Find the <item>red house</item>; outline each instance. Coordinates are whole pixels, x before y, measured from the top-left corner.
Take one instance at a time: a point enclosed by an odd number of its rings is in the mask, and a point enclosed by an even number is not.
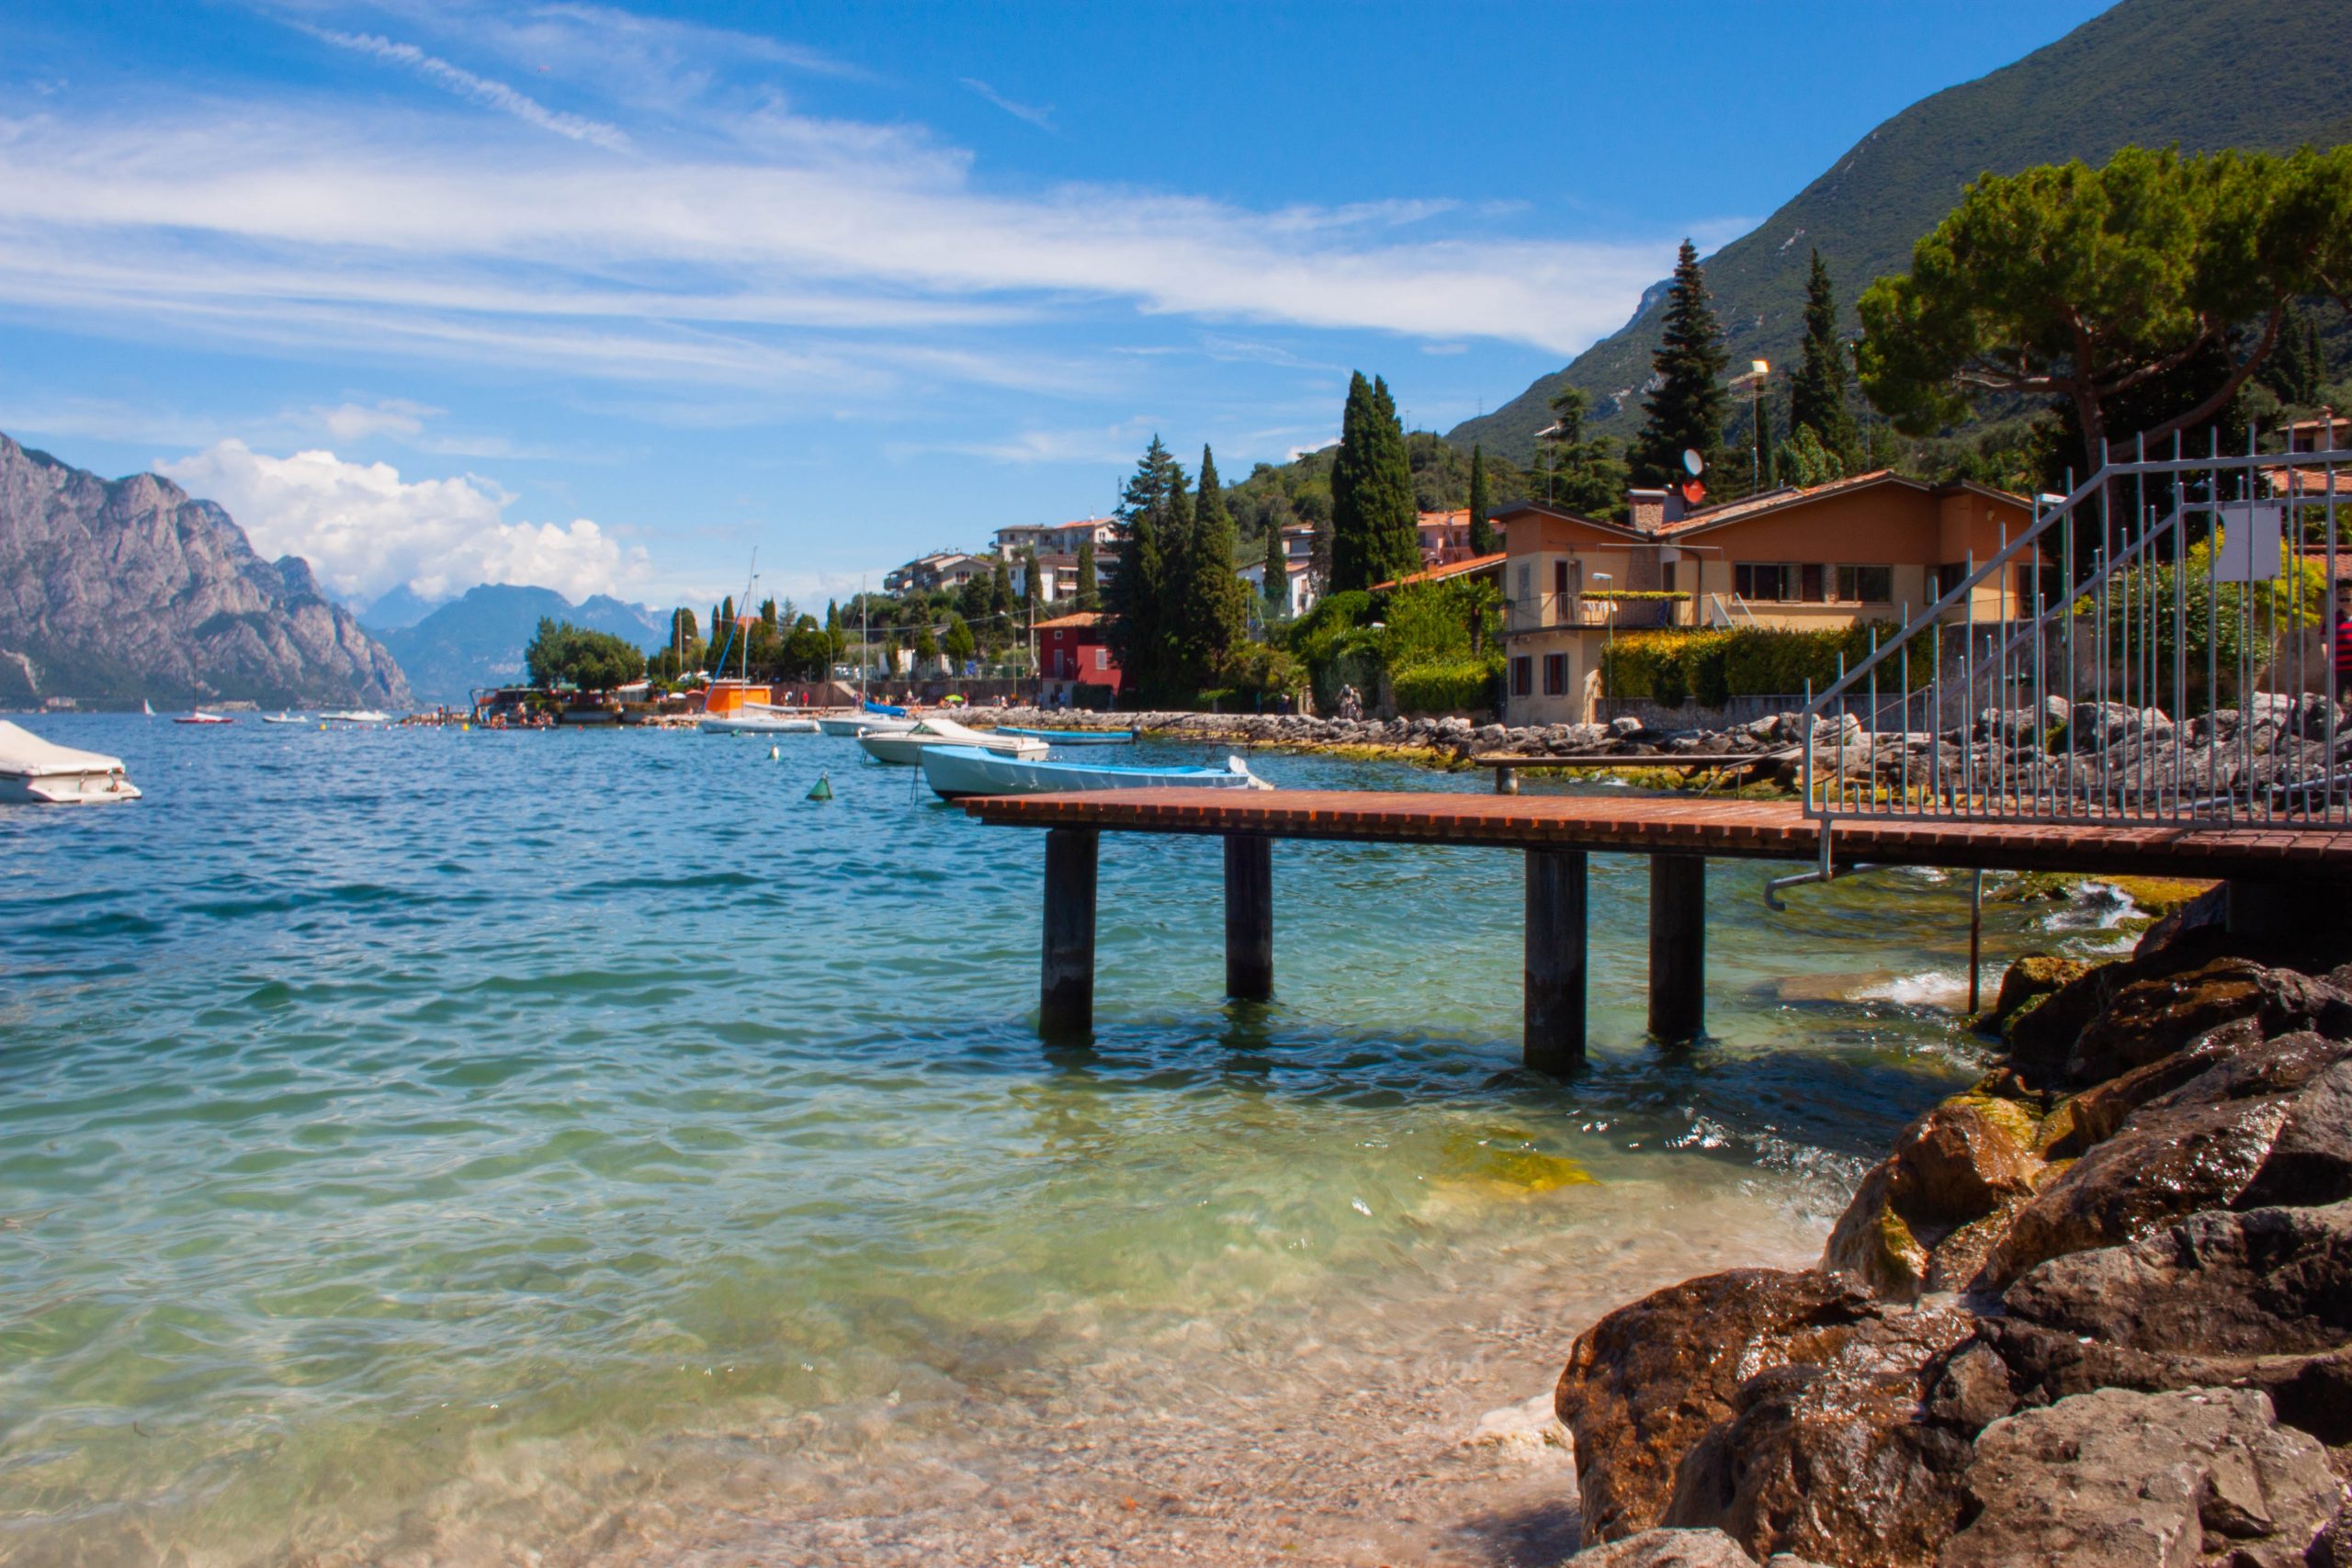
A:
[[[1122,671],[1104,640],[1100,614],[1079,613],[1035,623],[1039,665],[1041,703],[1077,704],[1080,686],[1107,687],[1114,700],[1122,685]]]

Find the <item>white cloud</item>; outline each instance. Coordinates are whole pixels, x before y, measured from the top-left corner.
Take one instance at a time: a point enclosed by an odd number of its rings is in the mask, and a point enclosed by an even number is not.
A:
[[[506,84],[475,74],[410,44],[376,35],[354,34],[305,27],[302,30],[334,46],[411,68],[453,93],[570,140],[620,152],[630,144],[628,135],[616,126],[554,110]]]
[[[493,483],[472,475],[408,481],[388,463],[348,463],[327,450],[304,450],[281,458],[256,453],[232,438],[157,469],[196,496],[219,502],[243,528],[257,552],[270,559],[288,553],[307,558],[328,591],[343,597],[372,598],[402,582],[430,600],[484,582],[525,583],[553,588],[574,599],[616,591],[646,575],[645,551],[623,547],[590,519],[567,524],[509,522],[504,515],[515,498]]]
[[[1032,106],[1011,99],[1001,93],[985,80],[964,76],[960,81],[965,87],[1004,112],[1038,129],[1055,132],[1051,106]]]
[[[394,399],[366,405],[347,401],[332,407],[314,406],[307,411],[306,421],[321,428],[338,442],[353,442],[381,434],[413,438],[423,434],[425,418],[445,412],[409,400]]]

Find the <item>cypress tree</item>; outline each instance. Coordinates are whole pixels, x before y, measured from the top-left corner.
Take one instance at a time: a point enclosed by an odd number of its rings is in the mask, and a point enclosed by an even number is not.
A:
[[[1076,559],[1073,601],[1076,613],[1095,613],[1102,608],[1096,567],[1095,546],[1090,536],[1080,542]]]
[[[1469,513],[1469,546],[1473,556],[1482,556],[1493,553],[1499,547],[1489,522],[1489,502],[1481,445],[1474,444],[1469,479],[1468,507]]]
[[[1265,606],[1262,613],[1269,621],[1283,616],[1289,609],[1287,560],[1279,522],[1270,518],[1265,530],[1261,592]]]
[[[1023,598],[1033,616],[1044,601],[1042,568],[1035,549],[1030,548],[1023,551]]]
[[[1156,699],[1169,685],[1171,674],[1170,555],[1181,559],[1189,543],[1190,510],[1183,506],[1184,476],[1156,434],[1124,488],[1118,512],[1119,569],[1103,592],[1104,639],[1122,667],[1125,685],[1132,686],[1140,699]]]
[[[1333,592],[1362,589],[1419,570],[1420,564],[1416,506],[1407,444],[1385,380],[1376,378],[1368,385],[1360,372],[1352,375],[1343,418],[1342,435],[1331,474],[1332,502],[1330,588]]]
[[[1694,245],[1687,239],[1681,243],[1666,306],[1661,343],[1652,358],[1659,383],[1645,400],[1645,421],[1630,451],[1634,480],[1649,487],[1678,482],[1684,475],[1682,453],[1696,449],[1711,471],[1722,461],[1726,394],[1722,379],[1727,359]]]
[[[1189,547],[1183,556],[1183,580],[1176,584],[1182,685],[1194,693],[1210,682],[1233,648],[1247,637],[1247,588],[1234,569],[1238,537],[1214,463],[1213,451],[1204,445],[1193,505]]]
[[[1827,269],[1817,250],[1812,253],[1804,314],[1805,327],[1801,361],[1790,388],[1790,441],[1795,442],[1798,428],[1811,428],[1819,446],[1847,470],[1859,467],[1860,444],[1849,397],[1844,344],[1838,340],[1833,288]]]

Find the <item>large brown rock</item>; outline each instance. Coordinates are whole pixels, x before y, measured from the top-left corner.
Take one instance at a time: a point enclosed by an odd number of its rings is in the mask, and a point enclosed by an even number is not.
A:
[[[2004,973],[1992,1010],[1981,1021],[1981,1027],[2001,1033],[2029,1006],[2063,988],[2086,972],[2089,966],[2084,960],[2036,953],[2019,955]]]
[[[2066,1080],[2078,1088],[2097,1084],[2169,1055],[2211,1032],[2242,1022],[2251,1024],[2257,1037],[2311,1028],[2333,1004],[2345,1001],[2331,985],[2290,970],[2269,968],[2242,958],[2220,958],[2183,973],[2130,980],[2084,1029],[2066,1060]]]
[[[2043,1263],[2009,1288],[2003,1299],[2007,1316],[1985,1323],[1983,1333],[2007,1370],[2010,1392],[2025,1403],[2042,1404],[2107,1384],[2153,1391],[2222,1384],[2258,1389],[2269,1394],[2279,1418],[2333,1446],[2352,1443],[2352,1201],[2327,1206],[2203,1213],[2132,1245],[2076,1253]]]
[[[1594,1541],[1618,1540],[1662,1522],[1683,1456],[1710,1430],[1737,1415],[1733,1404],[1742,1383],[1786,1364],[1824,1362],[1859,1323],[1874,1318],[1882,1309],[1850,1280],[1813,1272],[1743,1269],[1688,1280],[1612,1312],[1577,1337],[1555,1388],[1555,1409],[1573,1434],[1586,1537]]]
[[[2307,1032],[2223,1049],[2211,1034],[2182,1054],[2204,1070],[2132,1110],[2117,1130],[2046,1183],[2020,1208],[1986,1263],[1983,1283],[2003,1287],[2040,1262],[2072,1252],[2126,1243],[2201,1209],[2333,1201],[2352,1195],[2352,1045]],[[2078,1127],[2093,1133],[2126,1093],[2154,1087],[2174,1071],[2165,1060],[2144,1068],[2134,1088],[2119,1078],[2086,1108],[2072,1108]]]
[[[1783,1551],[1836,1565],[1927,1564],[1957,1522],[1962,1504],[1962,1475],[1971,1460],[1967,1438],[1928,1420],[1922,1402],[1942,1357],[1971,1338],[1974,1322],[1970,1314],[1947,1306],[1886,1314],[1855,1323],[1820,1361],[1792,1362],[1749,1379],[1735,1395],[1736,1418],[1707,1432],[1682,1461],[1664,1520],[1668,1525],[1719,1528],[1758,1558]]]
[[[1939,1271],[1935,1265],[1945,1243],[1966,1226],[2011,1208],[2029,1195],[2043,1164],[2031,1149],[2036,1137],[2033,1116],[2015,1102],[1973,1092],[1946,1100],[1913,1122],[1899,1134],[1886,1160],[1868,1173],[1834,1230],[1824,1254],[1823,1269],[1850,1273],[1882,1294],[1897,1301],[1914,1300]],[[1973,1237],[1962,1248],[1974,1260],[1960,1279],[1968,1279],[1996,1235]]]
[[[2306,1435],[2274,1426],[2267,1399],[2248,1390],[2206,1389],[2152,1394],[2106,1388],[1997,1421],[1978,1438],[1965,1484],[1975,1514],[1934,1559],[1939,1568],[2012,1568],[2020,1564],[2065,1564],[2069,1568],[2189,1568],[2202,1563],[2234,1568],[2301,1568],[2305,1553],[2337,1510],[2339,1488],[2319,1444]]]

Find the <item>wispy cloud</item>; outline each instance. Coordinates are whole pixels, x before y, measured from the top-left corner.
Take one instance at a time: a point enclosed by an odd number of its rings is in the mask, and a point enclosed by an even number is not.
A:
[[[963,76],[960,81],[965,87],[1004,112],[1035,127],[1051,133],[1057,133],[1050,106],[1040,107],[1024,104],[1005,96],[985,80]]]
[[[349,33],[303,25],[300,29],[333,46],[410,68],[452,93],[569,140],[622,152],[630,145],[630,138],[616,126],[553,109],[504,83],[476,74],[413,45],[377,35]]]

